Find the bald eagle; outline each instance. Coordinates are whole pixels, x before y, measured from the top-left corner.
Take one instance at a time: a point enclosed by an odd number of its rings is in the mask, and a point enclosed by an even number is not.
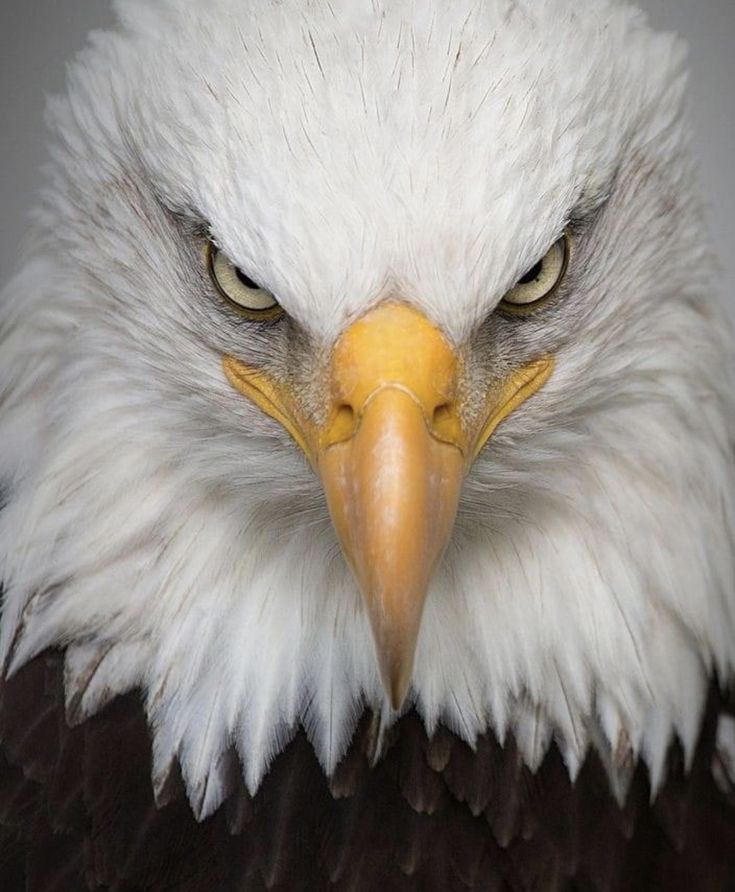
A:
[[[52,157],[29,251],[0,304],[0,574],[4,590],[0,631],[0,849],[5,889],[231,890],[240,889],[735,889],[735,726],[727,696],[735,670],[735,370],[724,312],[717,300],[683,118],[684,52],[677,38],[653,33],[640,13],[619,0],[353,0],[348,4],[295,0],[117,0],[118,29],[96,34],[70,68],[67,95],[51,101]]]

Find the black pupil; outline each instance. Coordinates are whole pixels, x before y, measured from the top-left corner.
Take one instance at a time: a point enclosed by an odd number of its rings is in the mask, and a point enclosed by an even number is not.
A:
[[[543,260],[541,260],[536,264],[520,279],[518,284],[523,285],[531,283],[539,277],[541,273],[543,265]]]
[[[238,279],[243,285],[249,289],[256,290],[260,290],[260,286],[239,269],[236,269],[236,274]]]

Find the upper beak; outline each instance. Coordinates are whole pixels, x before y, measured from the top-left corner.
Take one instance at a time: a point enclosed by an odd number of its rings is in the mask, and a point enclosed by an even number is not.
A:
[[[458,391],[461,377],[460,358],[440,331],[421,313],[405,304],[384,303],[351,325],[334,346],[329,371],[329,409],[325,423],[317,427],[300,418],[293,397],[261,373],[228,356],[223,363],[229,380],[290,431],[321,476],[331,516],[344,552],[358,582],[371,623],[381,677],[392,706],[399,709],[410,686],[415,649],[426,595],[434,572],[450,538],[465,473],[497,424],[547,380],[554,365],[550,357],[522,367],[491,394],[479,424],[463,421]]]
[[[434,570],[446,546],[453,525],[465,464],[466,448],[457,411],[457,357],[439,331],[424,316],[401,304],[385,304],[355,323],[338,342],[332,358],[332,416],[321,433],[317,463],[323,481],[331,515],[344,550],[359,583],[372,626],[382,680],[394,708],[400,706],[409,687],[415,647],[426,593]]]

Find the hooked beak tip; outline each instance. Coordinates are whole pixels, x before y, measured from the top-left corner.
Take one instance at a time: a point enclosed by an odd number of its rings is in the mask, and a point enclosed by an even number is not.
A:
[[[391,708],[397,712],[402,708],[406,700],[410,686],[412,674],[413,656],[409,659],[402,659],[395,665],[383,671],[382,676],[384,689],[387,695]]]
[[[420,622],[420,611],[408,624],[395,616],[387,627],[380,622],[375,622],[375,616],[371,616],[379,673],[385,697],[392,710],[398,712],[404,705],[411,687]]]

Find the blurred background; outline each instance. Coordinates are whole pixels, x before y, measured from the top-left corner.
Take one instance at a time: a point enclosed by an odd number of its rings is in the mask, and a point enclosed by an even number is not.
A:
[[[109,26],[114,20],[108,0],[1,0],[0,5],[0,242],[0,285],[7,279],[14,266],[15,257],[26,226],[26,216],[38,185],[38,171],[46,156],[46,137],[42,118],[46,94],[62,91],[65,61],[84,44],[85,34],[91,29]],[[695,147],[700,163],[700,178],[708,212],[708,221],[722,269],[722,289],[735,320],[735,0],[638,0],[659,30],[676,30],[689,41],[691,70],[690,107],[695,133]]]

